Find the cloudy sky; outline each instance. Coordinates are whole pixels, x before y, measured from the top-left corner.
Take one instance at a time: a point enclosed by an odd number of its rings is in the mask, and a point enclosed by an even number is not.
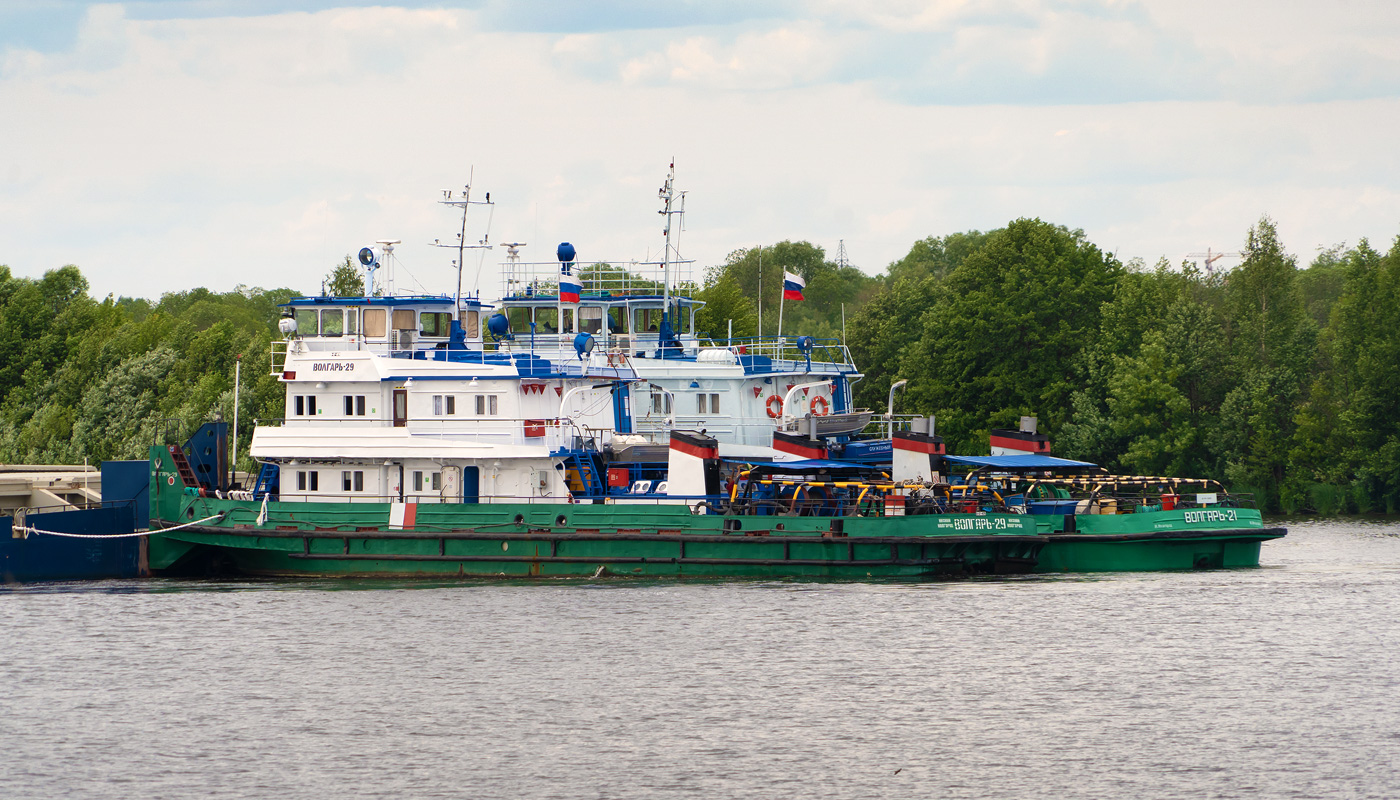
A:
[[[0,263],[27,277],[73,262],[89,277],[93,293],[147,296],[195,287],[284,286],[313,291],[338,259],[379,238],[402,238],[400,286],[451,290],[450,255],[427,244],[452,238],[460,222],[435,200],[473,179],[476,196],[492,192],[491,241],[527,241],[526,258],[549,259],[558,241],[571,240],[585,259],[644,259],[662,244],[656,192],[673,157],[679,187],[690,192],[682,252],[704,267],[736,248],[806,238],[833,253],[844,238],[851,262],[875,274],[920,238],[1036,217],[1078,229],[1122,258],[1179,260],[1202,249],[1239,250],[1250,224],[1267,213],[1304,264],[1322,247],[1365,238],[1387,247],[1400,229],[1400,4],[1375,0],[868,0],[490,0],[373,5],[346,0],[160,0],[104,4],[50,0],[6,0],[0,7]],[[498,250],[489,253],[481,291],[491,297]],[[487,227],[484,212],[469,224],[474,239]]]

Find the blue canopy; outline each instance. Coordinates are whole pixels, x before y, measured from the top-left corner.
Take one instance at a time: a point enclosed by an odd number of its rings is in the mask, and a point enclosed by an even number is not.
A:
[[[944,457],[946,461],[954,463],[1008,470],[1029,469],[1075,469],[1098,468],[1096,464],[1042,455],[1029,455],[981,456],[976,457],[948,455]]]
[[[755,462],[739,458],[728,458],[724,460],[731,463],[752,464],[754,470],[766,474],[804,474],[822,471],[833,471],[867,473],[873,471],[871,466],[857,463],[820,459],[811,459],[776,462]]]

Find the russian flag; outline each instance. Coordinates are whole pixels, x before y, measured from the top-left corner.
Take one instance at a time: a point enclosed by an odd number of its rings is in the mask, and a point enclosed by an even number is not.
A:
[[[560,301],[564,303],[579,303],[581,294],[582,286],[572,274],[569,265],[564,265],[561,269],[559,288]]]
[[[802,292],[805,287],[805,282],[798,276],[784,271],[783,299],[788,300],[800,301],[804,300]]]

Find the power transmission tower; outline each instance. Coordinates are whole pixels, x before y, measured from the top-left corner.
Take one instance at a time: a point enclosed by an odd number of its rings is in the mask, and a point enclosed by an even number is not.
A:
[[[839,240],[836,262],[839,269],[844,269],[850,266],[846,247],[844,243],[844,239]]]

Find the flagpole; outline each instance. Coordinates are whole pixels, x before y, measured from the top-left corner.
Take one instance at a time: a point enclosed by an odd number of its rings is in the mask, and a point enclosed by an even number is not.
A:
[[[784,279],[783,291],[780,297],[780,313],[779,324],[777,334],[779,342],[779,346],[781,347],[782,338],[783,316],[783,311],[785,302],[786,288],[786,274],[784,274]]]
[[[760,245],[758,249],[758,337],[761,342],[763,330],[762,325],[763,293],[762,290],[762,246]]]

